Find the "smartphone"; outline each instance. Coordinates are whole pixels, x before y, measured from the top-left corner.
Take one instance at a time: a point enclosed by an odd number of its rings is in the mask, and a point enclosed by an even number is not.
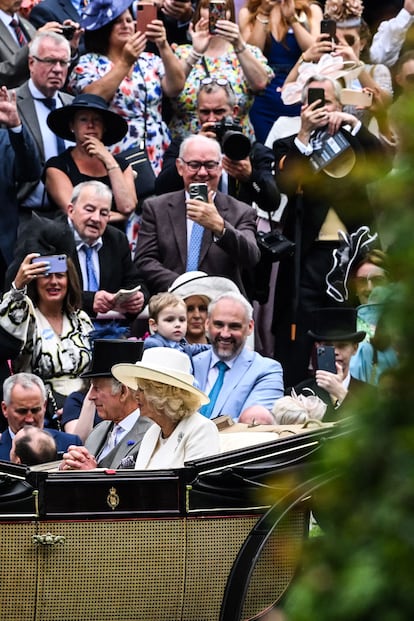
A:
[[[342,88],[340,95],[340,101],[342,105],[346,105],[359,106],[367,108],[372,105],[373,94],[370,92],[360,90],[356,90],[347,88]]]
[[[321,100],[319,104],[315,107],[318,108],[325,106],[325,98],[324,89],[322,88],[315,88],[309,87],[307,97],[309,105],[313,103],[318,100]]]
[[[50,255],[40,256],[32,259],[32,263],[46,262],[46,260],[50,264],[45,271],[45,276],[54,273],[63,273],[67,272],[67,256],[63,254],[61,255]]]
[[[213,0],[209,2],[209,33],[214,34],[216,30],[216,24],[218,20],[226,20],[226,2],[222,0]]]
[[[335,361],[335,348],[332,346],[317,346],[316,352],[317,364],[317,369],[322,370],[328,371],[332,373],[336,374],[337,372]]]
[[[208,188],[207,184],[203,183],[193,183],[189,185],[189,192],[190,198],[202,201],[208,203]]]
[[[146,32],[148,24],[153,21],[157,19],[157,7],[155,4],[146,2],[138,2],[136,5],[136,29],[142,33]]]
[[[336,24],[335,20],[329,19],[323,19],[320,23],[320,33],[323,34],[329,34],[330,38],[334,40],[336,33]]]

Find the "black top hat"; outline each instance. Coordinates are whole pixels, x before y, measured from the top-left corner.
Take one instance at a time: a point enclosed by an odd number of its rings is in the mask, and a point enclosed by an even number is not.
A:
[[[104,132],[102,140],[105,145],[111,145],[121,140],[127,132],[128,128],[127,122],[120,116],[109,110],[109,105],[103,98],[97,95],[84,93],[75,97],[69,105],[57,109],[49,113],[47,119],[47,123],[50,129],[57,135],[64,139],[74,141],[73,133],[70,127],[76,111],[84,109],[97,111],[102,115],[104,126]]]
[[[360,342],[365,338],[366,332],[356,330],[357,322],[357,313],[356,309],[350,308],[325,308],[321,309],[316,309],[312,314],[312,319],[313,329],[307,333],[316,341],[341,341]]]
[[[90,369],[79,376],[83,378],[104,377],[113,377],[111,373],[111,367],[119,363],[134,363],[141,360],[143,351],[143,341],[137,341],[122,339],[96,339],[94,343],[92,354],[92,364]]]

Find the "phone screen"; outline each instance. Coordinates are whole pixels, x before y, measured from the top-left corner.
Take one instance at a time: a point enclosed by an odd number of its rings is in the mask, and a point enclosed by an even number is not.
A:
[[[213,34],[215,33],[217,21],[226,19],[226,2],[222,0],[214,0],[209,3],[209,32]]]
[[[308,89],[308,93],[307,97],[309,105],[313,103],[318,100],[322,101],[316,106],[317,108],[322,107],[325,105],[325,98],[324,89],[322,88],[312,88],[312,87]]]
[[[148,24],[157,18],[157,6],[151,3],[139,2],[136,5],[136,15],[137,31],[144,33],[147,29]]]

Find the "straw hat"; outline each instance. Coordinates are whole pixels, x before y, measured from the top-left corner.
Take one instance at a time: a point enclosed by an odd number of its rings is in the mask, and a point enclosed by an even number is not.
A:
[[[209,399],[207,395],[194,386],[194,376],[190,373],[191,365],[189,357],[184,353],[172,348],[156,347],[144,350],[142,360],[132,364],[117,364],[112,367],[111,371],[113,376],[119,381],[129,387],[136,390],[138,384],[137,380],[142,379],[162,383],[182,389],[199,397],[202,405],[209,403]]]

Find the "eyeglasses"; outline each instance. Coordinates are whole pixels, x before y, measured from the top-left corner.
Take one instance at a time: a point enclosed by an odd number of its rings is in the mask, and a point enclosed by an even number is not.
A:
[[[41,412],[43,408],[43,406],[36,406],[38,407],[28,408],[18,408],[14,409],[14,412],[20,415],[24,416],[28,414],[30,412],[33,414],[37,414]]]
[[[359,287],[369,284],[373,287],[380,286],[384,285],[388,283],[388,279],[386,275],[371,275],[373,276],[368,275],[363,277],[356,277],[354,281],[356,286]]]
[[[213,171],[217,169],[220,164],[220,161],[207,161],[203,162],[197,161],[186,161],[182,158],[179,159],[188,167],[191,172],[197,172],[203,167],[208,171]]]
[[[356,43],[357,39],[358,38],[351,34],[344,34],[344,38],[347,44],[351,47]]]
[[[69,66],[71,61],[69,60],[56,59],[48,58],[40,58],[34,55],[32,57],[37,61],[51,67],[55,66],[57,63],[61,68],[65,68]]]

